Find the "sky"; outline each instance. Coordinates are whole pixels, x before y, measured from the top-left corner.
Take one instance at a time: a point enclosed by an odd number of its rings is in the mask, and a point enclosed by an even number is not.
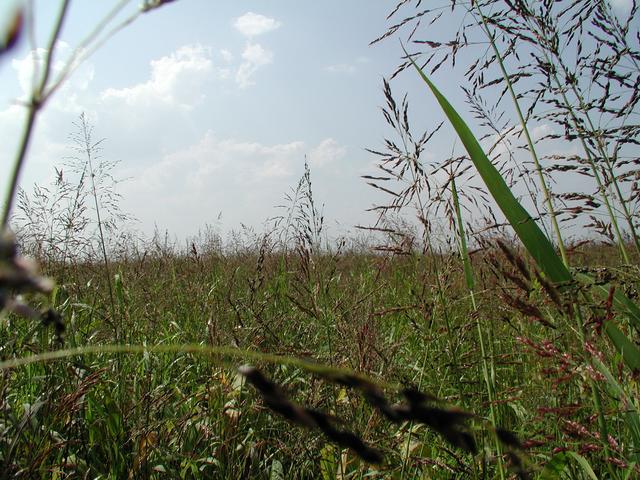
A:
[[[20,184],[27,191],[51,181],[66,157],[74,153],[69,136],[83,111],[94,128],[94,139],[102,139],[102,158],[119,162],[113,175],[121,180],[116,189],[121,195],[121,208],[138,220],[131,226],[147,236],[157,229],[184,239],[210,224],[224,232],[246,225],[262,231],[265,220],[283,213],[278,207],[302,175],[306,158],[310,166],[316,203],[323,205],[326,227],[335,234],[351,232],[354,225],[372,223],[376,216],[365,211],[383,198],[359,176],[374,173],[375,157],[364,149],[380,149],[389,131],[379,110],[384,103],[382,83],[397,67],[403,52],[397,38],[369,46],[389,25],[385,18],[396,3],[378,0],[271,1],[177,0],[145,14],[118,33],[77,68],[43,110],[37,124]],[[25,112],[19,102],[30,88],[32,65],[29,42],[24,39],[16,49],[0,60],[0,173],[10,170]],[[56,52],[54,74],[117,1],[74,1],[64,26]],[[418,77],[406,73],[394,80],[394,90],[414,98],[424,116],[417,119],[418,127],[432,125],[442,115]],[[59,2],[35,0],[36,45],[45,46]],[[445,68],[434,79],[457,107],[465,106],[453,73]],[[434,142],[435,155],[451,152],[451,136]],[[139,5],[133,0],[113,24],[133,13]],[[0,177],[0,198],[4,198],[8,179]]]

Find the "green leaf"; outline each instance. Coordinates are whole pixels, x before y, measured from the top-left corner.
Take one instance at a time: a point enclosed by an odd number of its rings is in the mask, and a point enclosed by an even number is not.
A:
[[[468,126],[449,102],[441,93],[405,50],[412,64],[434,95],[458,135],[489,191],[516,233],[543,272],[555,283],[563,283],[571,281],[571,274],[557,254],[554,247],[529,214],[517,200],[499,172],[488,158]]]
[[[625,363],[632,371],[640,371],[640,349],[631,341],[628,338],[616,325],[609,321],[605,323],[604,329],[617,350],[622,356]]]
[[[613,297],[613,304],[617,311],[622,312],[627,315],[633,326],[640,332],[640,308],[636,303],[631,300],[619,290],[615,290]],[[611,284],[595,284],[594,279],[586,274],[578,273],[574,276],[577,280],[586,285],[590,285],[592,290],[598,294],[601,299],[607,299],[611,288]]]
[[[564,284],[572,280],[572,276],[549,240],[532,218],[515,197],[501,175],[486,155],[470,129],[454,108],[403,48],[405,53],[418,73],[430,89],[457,133],[482,179],[496,202],[527,250],[544,274],[552,281],[559,284]],[[610,328],[607,332],[613,343],[624,359],[626,364],[635,370],[640,363],[640,351],[616,328]],[[636,329],[640,330],[640,308],[620,291],[615,291],[613,297],[614,308],[627,316]],[[607,285],[595,285],[593,279],[587,275],[579,274],[574,277],[582,283],[588,285],[602,298],[607,298],[611,287]]]
[[[545,466],[539,478],[542,480],[553,480],[560,479],[563,473],[571,462],[573,460],[579,465],[586,476],[594,480],[598,480],[597,476],[586,459],[578,454],[568,451],[556,454],[552,458]]]
[[[459,248],[462,258],[466,284],[468,289],[473,292],[474,288],[474,278],[466,242],[466,235],[464,227],[457,189],[455,179],[452,175],[451,182],[451,188],[458,229]]]
[[[275,459],[274,459],[271,464],[270,476],[269,479],[272,480],[283,480],[285,479],[283,466],[281,462],[279,460]]]
[[[335,458],[335,449],[332,444],[327,444],[320,450],[320,464],[321,478],[324,480],[333,480],[335,476],[335,473],[337,466]]]
[[[615,378],[607,366],[596,357],[592,357],[591,361],[597,369],[606,379],[610,395],[617,397],[618,402],[625,406],[626,425],[630,432],[634,447],[633,451],[638,453],[640,446],[640,416],[635,399],[629,397],[625,392],[623,388]],[[625,336],[620,332],[623,337]]]

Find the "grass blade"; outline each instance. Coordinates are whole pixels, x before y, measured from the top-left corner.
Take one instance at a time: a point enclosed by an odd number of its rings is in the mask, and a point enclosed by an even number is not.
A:
[[[571,281],[571,274],[557,254],[554,247],[529,214],[517,200],[499,172],[488,158],[468,126],[449,102],[441,93],[405,50],[405,52],[415,68],[430,89],[454,128],[479,173],[491,194],[520,239],[545,274],[553,281],[557,283],[564,283]]]
[[[585,478],[593,480],[598,480],[598,478],[586,459],[580,455],[570,451],[555,454],[545,467],[540,477],[543,480],[554,480],[564,478],[563,474],[573,459],[581,468]]]
[[[555,250],[553,245],[513,194],[501,175],[486,155],[468,126],[454,108],[403,47],[405,53],[418,73],[434,95],[463,144],[482,179],[496,202],[529,253],[534,259],[541,270],[555,283],[565,284],[573,279],[571,274]],[[622,355],[628,365],[634,370],[640,361],[640,353],[628,338],[613,325],[605,330],[615,346]],[[613,298],[615,308],[627,315],[633,326],[640,330],[640,308],[632,301],[620,292],[616,291]],[[608,285],[595,285],[592,278],[582,274],[575,276],[577,280],[592,287],[602,297],[606,298],[610,289]]]
[[[633,371],[640,372],[640,350],[616,325],[611,322],[606,322],[604,327],[608,336],[617,350],[622,356],[625,364]]]

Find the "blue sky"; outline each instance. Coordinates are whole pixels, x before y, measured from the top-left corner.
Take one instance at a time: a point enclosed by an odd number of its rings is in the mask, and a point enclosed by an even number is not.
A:
[[[396,38],[369,47],[368,43],[387,29],[386,16],[395,3],[373,0],[284,1],[234,1],[178,0],[140,17],[90,57],[58,91],[39,119],[21,184],[29,191],[34,182],[44,184],[53,177],[54,170],[71,151],[68,137],[79,114],[85,112],[94,126],[97,138],[105,138],[103,157],[120,162],[115,175],[126,180],[119,185],[123,210],[138,218],[137,229],[149,234],[156,226],[181,238],[194,234],[206,224],[216,224],[224,232],[244,224],[260,229],[267,218],[278,215],[285,193],[295,186],[303,171],[305,156],[309,160],[317,202],[325,205],[325,220],[334,233],[347,232],[353,225],[373,222],[373,215],[364,212],[381,198],[359,176],[373,173],[374,158],[365,148],[379,149],[388,130],[378,108],[383,105],[382,82],[398,65],[402,50]],[[31,63],[27,40],[7,58],[0,59],[0,172],[8,171],[21,125],[22,111],[15,101],[27,92]],[[115,2],[75,1],[62,33],[57,60],[64,60]],[[442,115],[416,76],[408,72],[393,83],[399,95],[408,90],[415,112],[416,131],[439,120]],[[37,43],[44,46],[59,2],[35,0]],[[445,68],[434,79],[458,107],[465,108],[454,73]],[[434,143],[434,157],[450,154],[452,137],[444,133]],[[138,7],[132,1],[121,17],[125,17]],[[6,180],[0,180],[0,195],[4,196]],[[439,31],[429,31],[432,39]]]
[[[400,49],[396,41],[370,48],[367,44],[384,30],[389,3],[363,1],[300,2],[296,1],[256,2],[179,0],[142,16],[88,59],[53,99],[40,118],[21,183],[28,191],[33,182],[46,183],[68,153],[68,137],[79,114],[85,111],[95,126],[96,137],[105,138],[103,156],[120,161],[117,176],[129,179],[119,185],[123,208],[139,219],[138,229],[150,233],[156,225],[182,237],[221,217],[224,231],[245,224],[259,228],[264,220],[278,214],[276,207],[302,174],[305,155],[309,160],[319,203],[324,203],[328,224],[340,223],[347,230],[352,224],[366,222],[363,211],[373,203],[372,191],[357,177],[368,170],[372,157],[363,148],[380,146],[385,131],[378,106],[382,104],[382,77],[389,74],[397,64]],[[29,45],[26,41],[0,64],[0,104],[2,124],[2,172],[10,162],[22,115],[14,100],[25,93],[30,65]],[[61,36],[60,61],[84,38],[114,3],[106,2],[74,2]],[[35,1],[38,44],[44,45],[58,2]],[[129,13],[138,3],[131,2]]]

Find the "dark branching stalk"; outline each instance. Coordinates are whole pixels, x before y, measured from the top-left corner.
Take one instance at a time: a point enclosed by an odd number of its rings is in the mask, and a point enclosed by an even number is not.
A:
[[[435,431],[453,446],[471,454],[479,453],[472,431],[467,422],[472,419],[480,420],[474,415],[456,408],[442,408],[437,398],[412,388],[406,388],[401,393],[405,401],[399,405],[390,403],[378,386],[356,375],[344,374],[335,375],[324,374],[325,379],[359,391],[365,400],[388,420],[393,423],[414,422],[426,425]],[[325,413],[301,406],[290,400],[282,389],[256,368],[251,366],[242,366],[239,371],[258,391],[269,408],[293,423],[310,428],[316,428],[323,432],[329,439],[342,447],[351,449],[364,460],[370,463],[379,463],[383,461],[382,452],[369,446],[357,435],[347,430],[339,430],[334,425],[334,419]],[[515,473],[521,478],[526,478],[527,474],[521,454],[522,445],[518,438],[512,433],[501,428],[487,427],[492,429],[497,438],[506,448]]]
[[[41,313],[21,299],[18,295],[28,293],[38,293],[49,294],[53,288],[53,282],[49,279],[40,275],[34,263],[20,256],[13,236],[5,232],[0,237],[0,314],[6,310],[27,318],[42,322],[43,326],[54,325],[56,336],[61,341],[65,327],[59,314],[50,308]]]
[[[377,450],[368,446],[355,434],[346,430],[340,430],[333,426],[334,420],[328,415],[319,411],[300,406],[288,399],[282,390],[274,383],[269,380],[258,370],[246,365],[239,370],[254,387],[260,392],[265,403],[270,409],[294,423],[310,428],[318,428],[331,440],[341,446],[351,449],[364,460],[371,463],[380,463],[383,455]]]

